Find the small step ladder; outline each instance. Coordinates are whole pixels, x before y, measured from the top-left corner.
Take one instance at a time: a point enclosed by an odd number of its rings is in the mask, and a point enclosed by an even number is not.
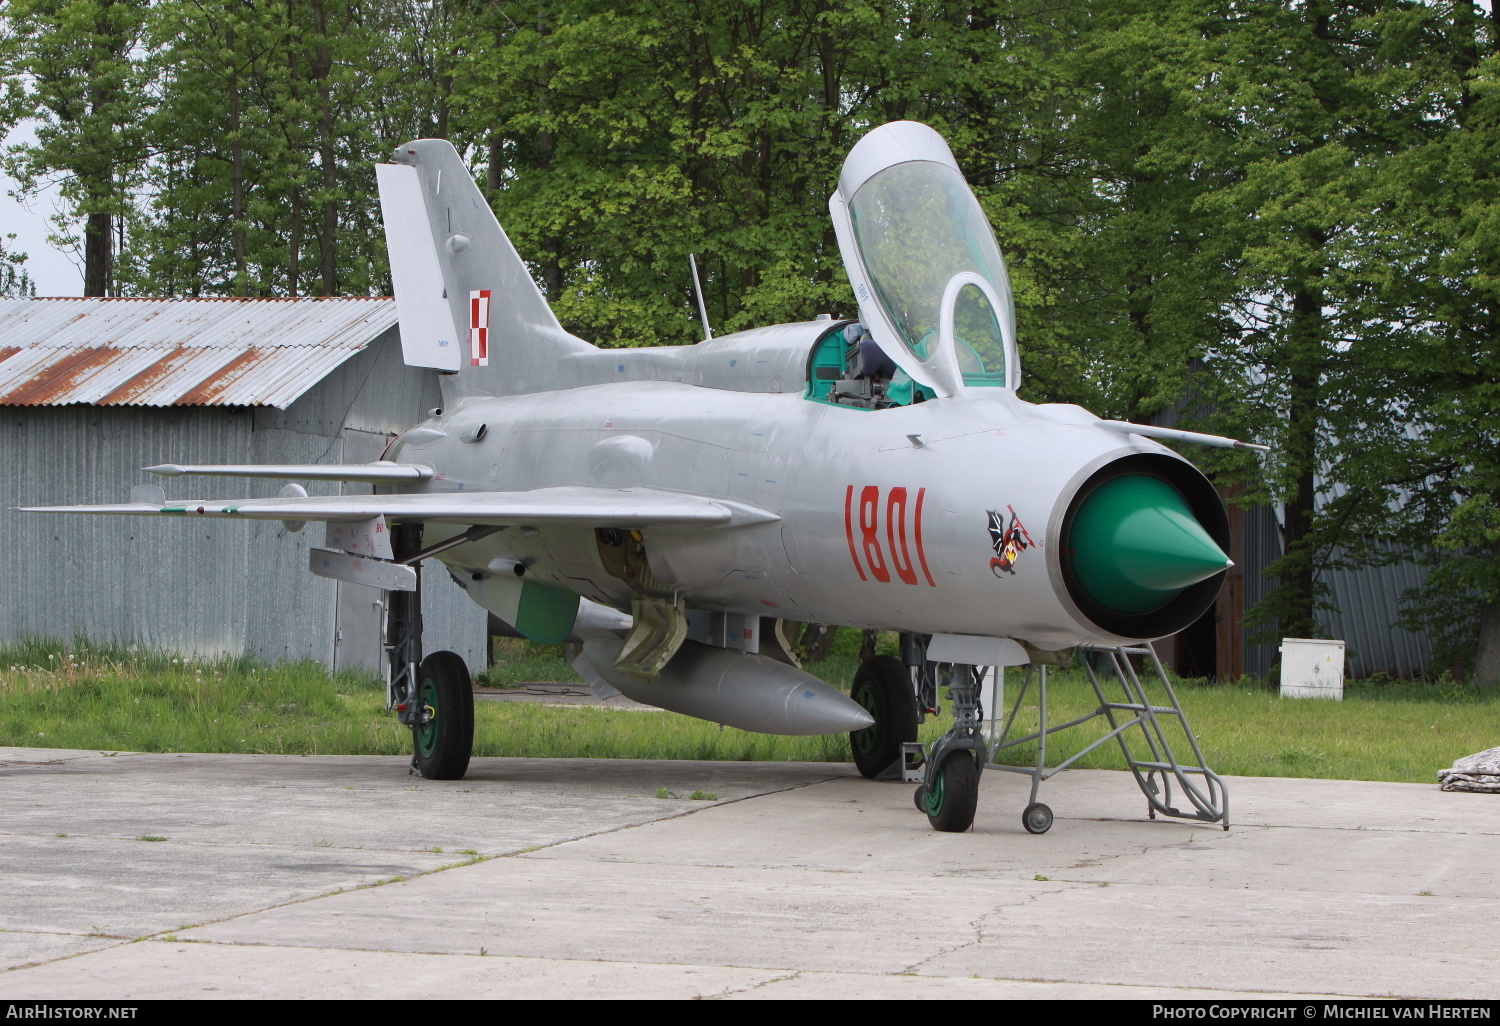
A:
[[[1227,790],[1222,779],[1207,767],[1202,752],[1164,667],[1149,642],[1138,646],[1079,648],[1080,661],[1100,704],[1091,714],[1049,727],[1047,716],[1047,666],[1028,663],[1021,687],[998,734],[994,728],[997,710],[991,710],[985,737],[989,757],[985,768],[1031,776],[1032,784],[1028,810],[1036,806],[1040,783],[1073,765],[1077,760],[1112,739],[1116,740],[1129,768],[1147,801],[1150,819],[1158,815],[1220,824],[1229,830]],[[1106,717],[1110,731],[1055,767],[1046,768],[1047,737],[1055,733]],[[1024,736],[1007,739],[1021,705],[1033,683],[1037,687],[1038,729]],[[1037,742],[1037,764],[1026,767],[996,764],[995,754],[1032,741]],[[1128,657],[1138,655],[1147,659],[1165,696],[1165,704],[1155,704]],[[1176,717],[1191,753],[1191,761],[1181,761],[1164,729],[1163,720]],[[1110,677],[1119,685],[1124,700],[1108,698],[1105,691]],[[1175,803],[1173,785],[1193,808],[1180,810]],[[1096,673],[1095,661],[1103,664]]]

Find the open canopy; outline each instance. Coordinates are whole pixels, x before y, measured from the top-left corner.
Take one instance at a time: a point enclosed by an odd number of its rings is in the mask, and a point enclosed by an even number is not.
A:
[[[940,134],[915,122],[895,122],[871,131],[850,151],[830,207],[845,264],[856,293],[862,319],[881,348],[911,377],[947,396],[973,386],[1014,386],[1019,371],[1014,342],[1014,311],[1008,276],[990,225]]]

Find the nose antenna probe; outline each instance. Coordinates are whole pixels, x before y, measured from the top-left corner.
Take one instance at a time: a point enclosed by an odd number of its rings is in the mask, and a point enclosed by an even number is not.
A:
[[[693,280],[695,294],[703,328],[705,341],[713,338],[711,331],[699,275],[694,254],[689,253],[690,268]]]

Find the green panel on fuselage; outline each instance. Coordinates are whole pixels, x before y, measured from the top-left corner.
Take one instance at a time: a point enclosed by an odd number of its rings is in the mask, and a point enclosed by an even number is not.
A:
[[[530,641],[544,645],[560,644],[572,632],[579,605],[579,597],[570,591],[532,581],[524,581],[514,628]]]

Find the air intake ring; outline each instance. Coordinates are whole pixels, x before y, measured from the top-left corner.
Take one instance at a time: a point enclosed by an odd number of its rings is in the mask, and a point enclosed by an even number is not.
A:
[[[1081,613],[1100,629],[1120,637],[1148,639],[1174,634],[1201,617],[1217,599],[1227,568],[1212,570],[1229,546],[1228,519],[1222,502],[1208,479],[1187,462],[1171,456],[1142,453],[1119,458],[1092,475],[1072,497],[1062,525],[1059,563],[1067,593]],[[1134,551],[1114,557],[1100,548],[1099,525],[1115,525],[1129,535],[1125,519],[1134,514],[1128,527],[1157,524],[1174,534],[1154,563],[1149,552]],[[1175,581],[1194,578],[1202,572],[1208,575],[1177,587]],[[1075,537],[1075,530],[1090,530],[1092,537]]]

